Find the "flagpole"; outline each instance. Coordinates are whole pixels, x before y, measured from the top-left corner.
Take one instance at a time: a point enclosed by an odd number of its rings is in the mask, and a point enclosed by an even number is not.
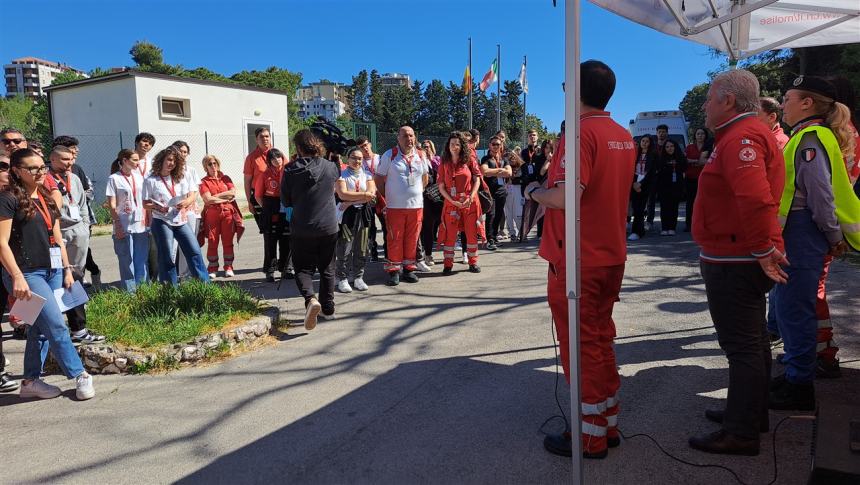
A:
[[[468,104],[469,108],[468,117],[468,128],[472,130],[473,124],[473,97],[472,66],[472,40],[469,36],[468,64],[469,76],[468,82],[469,82]]]
[[[523,135],[524,137],[523,142],[523,146],[527,148],[528,140],[528,133],[527,107],[526,102],[527,98],[527,94],[524,88],[523,91]],[[524,55],[523,68],[526,73],[524,80],[527,75],[527,56]]]
[[[497,131],[501,131],[501,88],[500,90],[501,82],[501,74],[500,76],[501,69],[500,48],[500,44],[497,44]]]

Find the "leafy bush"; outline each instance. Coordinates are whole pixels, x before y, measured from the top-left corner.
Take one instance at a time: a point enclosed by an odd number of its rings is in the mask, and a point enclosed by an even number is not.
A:
[[[105,207],[101,205],[97,205],[93,207],[93,211],[95,216],[95,223],[101,225],[112,224],[112,219],[111,215],[110,210]]]
[[[117,288],[101,292],[93,296],[87,308],[89,326],[96,332],[104,334],[111,341],[131,346],[144,348],[166,344],[182,343],[201,335],[211,333],[236,320],[248,318],[261,312],[259,302],[246,291],[233,284],[204,283],[197,280],[184,282],[177,287],[155,283],[142,284],[133,295]]]

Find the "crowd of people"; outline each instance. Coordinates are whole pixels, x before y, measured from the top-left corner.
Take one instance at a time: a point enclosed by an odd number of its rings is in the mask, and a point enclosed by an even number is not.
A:
[[[860,245],[860,202],[854,188],[860,171],[860,144],[846,93],[837,81],[801,75],[787,86],[782,101],[760,97],[757,78],[745,70],[733,70],[714,77],[704,107],[706,126],[694,128],[692,142],[684,148],[671,139],[667,125],[658,126],[655,135],[635,140],[604,111],[615,90],[615,73],[601,61],[581,64],[581,137],[580,143],[582,292],[579,301],[582,393],[581,449],[585,457],[601,458],[621,443],[618,428],[620,378],[615,364],[613,306],[620,296],[628,240],[642,239],[652,227],[656,203],[660,206],[660,235],[676,235],[680,203],[686,201],[686,228],[701,248],[700,266],[712,320],[729,363],[729,391],[725,409],[705,411],[705,418],[723,425],[716,433],[689,439],[692,447],[706,452],[751,455],[759,453],[760,433],[769,429],[768,409],[814,409],[814,378],[840,375],[824,289],[831,260]],[[368,262],[382,260],[388,286],[419,282],[419,273],[432,271],[434,250],[442,250],[442,275],[452,275],[459,250],[470,273],[480,273],[479,248],[496,251],[506,237],[521,241],[527,232],[516,216],[525,201],[541,205],[546,212],[537,225],[541,257],[548,261],[548,300],[557,331],[564,374],[570,381],[565,235],[565,132],[558,140],[542,140],[531,130],[526,148],[510,150],[503,130],[490,137],[487,154],[479,159],[480,132],[452,131],[439,151],[430,139],[420,143],[412,127],[400,127],[396,145],[377,155],[368,138],[360,138],[342,154],[332,151],[319,131],[303,128],[292,137],[293,156],[273,146],[268,128],[256,129],[256,145],[243,164],[244,195],[263,240],[262,274],[265,280],[293,279],[305,303],[305,329],[335,316],[335,292],[369,291],[365,276]],[[0,304],[37,295],[47,302],[27,333],[21,397],[52,398],[61,391],[39,379],[49,348],[67,377],[75,380],[79,400],[94,396],[92,377],[83,368],[74,345],[105,340],[87,329],[85,305],[61,313],[52,291],[72,285],[90,271],[94,286],[101,283],[89,246],[94,200],[92,185],[76,162],[78,141],[69,135],[56,138],[47,157],[13,128],[0,131],[7,158],[0,160],[0,259],[3,282]],[[122,289],[131,292],[148,279],[174,285],[182,278],[205,280],[234,277],[235,244],[245,229],[234,182],[222,172],[220,159],[207,153],[196,168],[187,143],[178,140],[153,155],[154,135],[140,133],[133,148],[118,152],[105,190]],[[569,432],[547,437],[543,445],[553,453],[570,456],[573,438]],[[771,343],[783,341],[785,373],[771,380]],[[0,368],[0,391],[14,391],[20,386]],[[790,136],[783,133],[780,121],[791,127]],[[315,291],[313,276],[320,274],[319,291]]]

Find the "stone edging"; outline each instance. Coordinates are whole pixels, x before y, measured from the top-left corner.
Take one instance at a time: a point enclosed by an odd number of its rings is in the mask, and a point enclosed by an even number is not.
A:
[[[238,345],[247,345],[261,337],[269,334],[278,323],[280,313],[277,307],[268,307],[263,309],[261,314],[251,318],[243,324],[228,330],[201,336],[187,343],[172,345],[144,352],[139,350],[119,348],[110,344],[90,345],[82,345],[77,349],[86,370],[92,374],[112,374],[127,373],[138,364],[150,364],[161,358],[169,358],[178,363],[194,363],[206,357],[207,353],[222,346],[226,343],[231,349]]]

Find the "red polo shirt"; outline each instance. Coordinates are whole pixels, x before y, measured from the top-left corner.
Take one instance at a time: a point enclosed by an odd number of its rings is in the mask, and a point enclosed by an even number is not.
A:
[[[626,261],[626,233],[625,220],[636,155],[635,145],[629,132],[612,120],[607,111],[591,111],[580,116],[580,182],[583,190],[580,198],[581,232],[580,253],[582,267],[611,266],[622,264]],[[539,251],[540,256],[557,267],[565,267],[565,210],[547,208],[544,218],[544,228]],[[565,138],[563,134],[550,166],[547,182],[549,188],[565,182]]]
[[[268,151],[264,151],[258,146],[247,156],[244,162],[243,173],[244,176],[249,176],[254,177],[258,173],[264,172],[267,167],[266,158]]]

